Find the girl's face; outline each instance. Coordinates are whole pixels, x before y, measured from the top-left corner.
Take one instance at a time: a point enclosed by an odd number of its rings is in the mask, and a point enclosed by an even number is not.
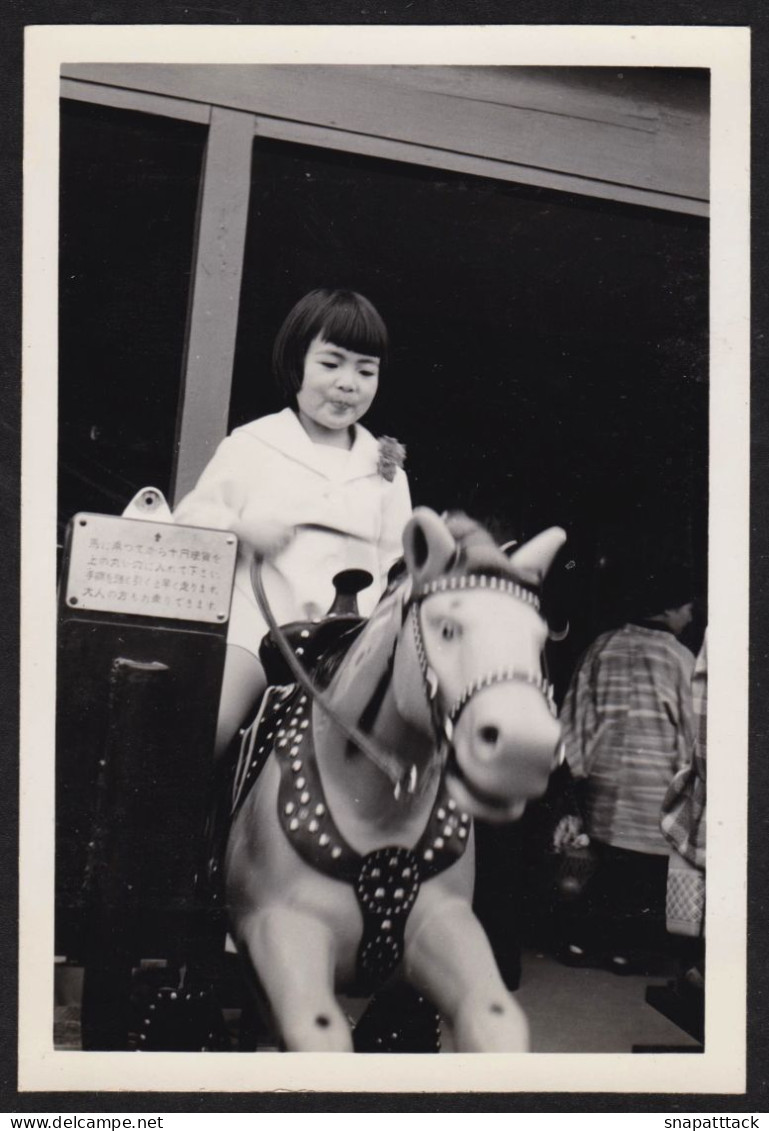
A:
[[[352,351],[326,341],[319,334],[311,343],[306,354],[302,386],[296,395],[299,418],[312,440],[334,444],[340,441],[348,428],[362,418],[371,405],[377,392],[379,375],[379,359]]]

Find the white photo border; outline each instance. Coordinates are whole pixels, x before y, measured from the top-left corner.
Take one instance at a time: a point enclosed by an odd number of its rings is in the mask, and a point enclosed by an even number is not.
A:
[[[750,30],[744,27],[580,26],[267,26],[62,25],[26,28],[24,204],[22,503],[20,992],[18,1066],[20,1091],[268,1092],[278,1089],[321,1091],[742,1093],[745,1089],[747,818],[749,479],[749,312]],[[53,1049],[53,916],[56,564],[58,132],[60,66],[86,62],[258,64],[381,64],[657,67],[708,67],[711,75],[710,432],[708,773],[709,777],[706,1036],[704,1053],[681,1060],[668,1054],[453,1054],[448,1056],[265,1054],[256,1057],[169,1053],[141,1054],[62,1051]]]

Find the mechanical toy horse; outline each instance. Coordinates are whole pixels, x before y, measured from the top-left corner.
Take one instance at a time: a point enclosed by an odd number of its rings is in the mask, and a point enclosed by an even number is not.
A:
[[[340,660],[320,703],[299,684],[269,689],[254,723],[244,733],[224,870],[233,937],[256,974],[288,1051],[352,1051],[351,1030],[336,993],[367,997],[395,975],[407,980],[439,1010],[459,1051],[526,1051],[528,1044],[526,1017],[503,984],[481,925],[471,911],[474,870],[472,815],[492,821],[516,820],[529,800],[543,794],[561,743],[550,688],[541,674],[541,655],[548,630],[539,613],[538,588],[566,534],[554,527],[506,556],[483,529],[462,515],[445,522],[430,510],[418,509],[404,531],[405,577],[393,584]]]

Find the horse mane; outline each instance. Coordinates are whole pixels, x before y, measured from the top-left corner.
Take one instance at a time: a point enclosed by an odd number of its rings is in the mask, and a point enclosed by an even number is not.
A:
[[[484,525],[460,511],[451,511],[442,516],[456,544],[456,552],[453,560],[446,569],[446,576],[477,573],[504,578],[513,578],[525,587],[529,588],[512,567],[510,561]],[[320,656],[313,671],[313,678],[321,690],[327,688],[341,665],[350,647],[360,634],[367,622],[363,620],[331,640]],[[404,561],[401,557],[391,568],[388,575],[388,584],[380,599],[380,604],[391,596],[406,580],[408,576]]]
[[[513,580],[527,588],[531,588],[513,567],[509,558],[497,544],[492,535],[485,526],[461,511],[452,511],[443,516],[447,527],[457,545],[454,562],[448,568],[447,575],[455,575],[479,573]]]

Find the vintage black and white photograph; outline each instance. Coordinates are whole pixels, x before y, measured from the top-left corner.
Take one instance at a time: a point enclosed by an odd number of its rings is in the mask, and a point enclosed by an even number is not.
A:
[[[28,41],[26,322],[40,335],[30,344],[25,441],[27,544],[38,550],[25,595],[26,632],[46,642],[24,686],[22,779],[37,789],[45,814],[23,809],[21,1071],[29,1086],[258,1089],[321,1086],[332,1066],[337,1088],[454,1089],[452,1062],[467,1064],[478,1089],[596,1088],[736,1092],[744,1079],[744,830],[733,831],[746,802],[744,707],[746,440],[747,39],[739,29],[637,29],[569,42],[568,29],[434,29],[430,39],[348,27],[333,43],[302,29],[202,29],[176,43],[159,28],[34,29]],[[47,715],[36,687],[49,676],[55,689]],[[724,590],[737,594],[725,630]]]

